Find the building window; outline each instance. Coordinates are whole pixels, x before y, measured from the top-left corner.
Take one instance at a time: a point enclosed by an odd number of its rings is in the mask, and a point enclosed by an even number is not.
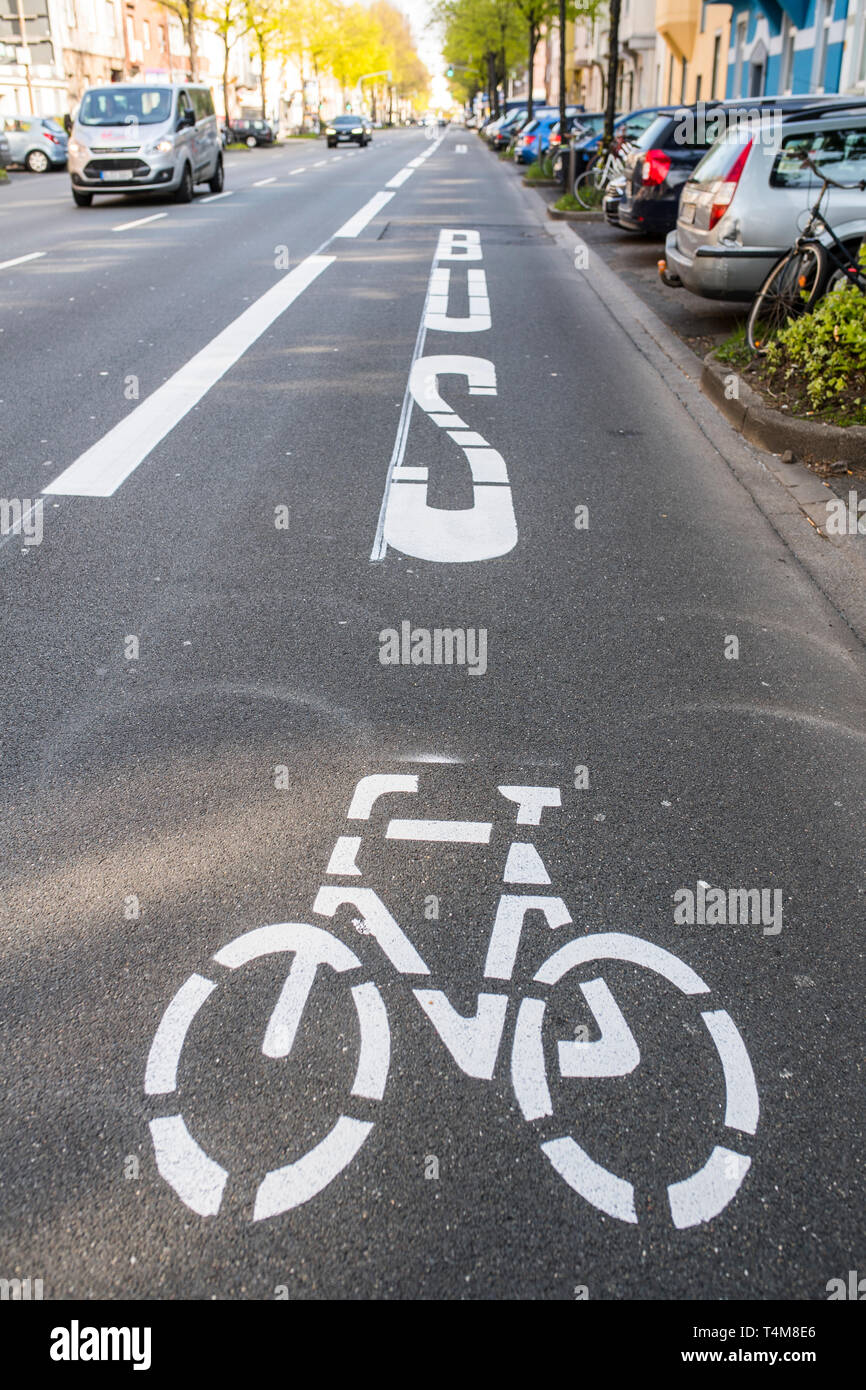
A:
[[[685,104],[686,98],[687,76],[687,63],[684,57],[682,60],[681,72],[680,99],[681,104]]]
[[[702,78],[702,74],[698,73],[696,77],[695,93],[694,98],[696,103],[700,102],[701,98]]]
[[[815,40],[812,77],[812,91],[824,92],[825,83],[829,30],[832,20],[831,5],[830,0],[817,0],[815,16]]]
[[[721,52],[721,45],[722,37],[720,32],[715,35],[714,40],[711,81],[710,94],[710,99],[715,100],[718,94],[717,89]]]
[[[733,95],[737,97],[743,97],[743,69],[748,20],[748,16],[742,16],[737,19],[735,45],[735,90]]]
[[[789,17],[786,13],[783,20],[782,35],[781,58],[779,90],[782,95],[790,94],[792,90],[794,48],[797,29],[791,22]]]
[[[702,0],[701,6],[700,23],[700,33],[704,33],[706,25],[706,14],[707,0]]]
[[[132,56],[136,39],[135,33],[134,18],[132,14],[127,14],[126,19],[126,28],[127,38],[130,49],[130,56]]]
[[[142,26],[143,32],[143,42],[145,48],[150,49],[150,32],[149,23],[147,20],[143,20]]]

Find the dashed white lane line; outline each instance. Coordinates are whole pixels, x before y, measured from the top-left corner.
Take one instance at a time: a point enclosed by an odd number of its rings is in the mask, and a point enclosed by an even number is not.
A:
[[[0,263],[0,270],[8,268],[44,257],[47,253],[38,250],[38,252],[30,253],[14,258],[5,261]]]
[[[254,182],[253,187],[259,187],[267,185],[276,182],[276,175],[271,177]]]
[[[302,166],[291,171],[290,172],[290,176],[300,174],[307,170],[308,166]]]
[[[233,196],[235,190],[227,190],[216,194],[212,194],[197,200],[200,204],[204,204],[231,196]]]
[[[415,173],[415,169],[407,167],[400,171],[384,185],[388,189],[396,189],[400,187]]]
[[[347,237],[357,237],[360,233],[387,203],[395,196],[393,192],[381,192],[374,195],[367,203],[334,234],[334,238]]]
[[[45,488],[45,494],[100,497],[110,497],[122,483],[251,346],[336,258],[316,254],[309,256],[260,297],[179,370]]]
[[[324,166],[327,161],[323,159],[316,162],[310,167],[314,168],[320,167]]]
[[[111,229],[114,232],[121,232],[151,223],[167,217],[168,213],[162,212],[117,225]]]

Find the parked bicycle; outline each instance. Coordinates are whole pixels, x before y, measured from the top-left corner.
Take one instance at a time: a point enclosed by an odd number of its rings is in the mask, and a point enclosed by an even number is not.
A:
[[[825,294],[842,283],[855,285],[861,292],[866,293],[866,276],[858,264],[857,253],[839,239],[821,211],[821,205],[830,187],[866,191],[866,180],[851,184],[839,183],[814,164],[811,158],[805,158],[802,167],[811,169],[823,182],[805,228],[788,253],[771,271],[751,306],[746,325],[747,342],[753,352],[763,355],[772,341],[789,322],[811,311]]]
[[[633,144],[622,134],[615,136],[607,155],[601,150],[586,170],[574,180],[573,193],[576,200],[584,210],[590,210],[598,206],[604,193],[611,182],[624,173],[626,157]]]

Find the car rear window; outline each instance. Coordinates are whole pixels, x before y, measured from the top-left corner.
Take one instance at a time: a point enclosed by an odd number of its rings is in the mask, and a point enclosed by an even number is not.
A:
[[[644,151],[662,145],[672,124],[672,118],[670,114],[666,114],[657,117],[647,128],[635,143],[640,150]]]
[[[55,118],[45,118],[42,122],[43,126],[52,132],[63,135],[65,132],[63,125]]]
[[[791,134],[783,140],[769,179],[771,186],[785,188],[804,188],[819,187],[820,180],[812,170],[803,167],[803,159],[809,156],[818,168],[840,183],[856,183],[866,179],[866,129],[837,129]]]
[[[736,152],[746,146],[752,138],[748,131],[733,129],[716,141],[702,158],[690,176],[690,182],[706,186],[726,177],[736,156]]]

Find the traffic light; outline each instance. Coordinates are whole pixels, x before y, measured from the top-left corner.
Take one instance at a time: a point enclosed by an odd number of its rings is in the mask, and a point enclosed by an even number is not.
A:
[[[453,66],[449,66],[446,72],[446,76],[451,79],[454,75],[454,70]]]

